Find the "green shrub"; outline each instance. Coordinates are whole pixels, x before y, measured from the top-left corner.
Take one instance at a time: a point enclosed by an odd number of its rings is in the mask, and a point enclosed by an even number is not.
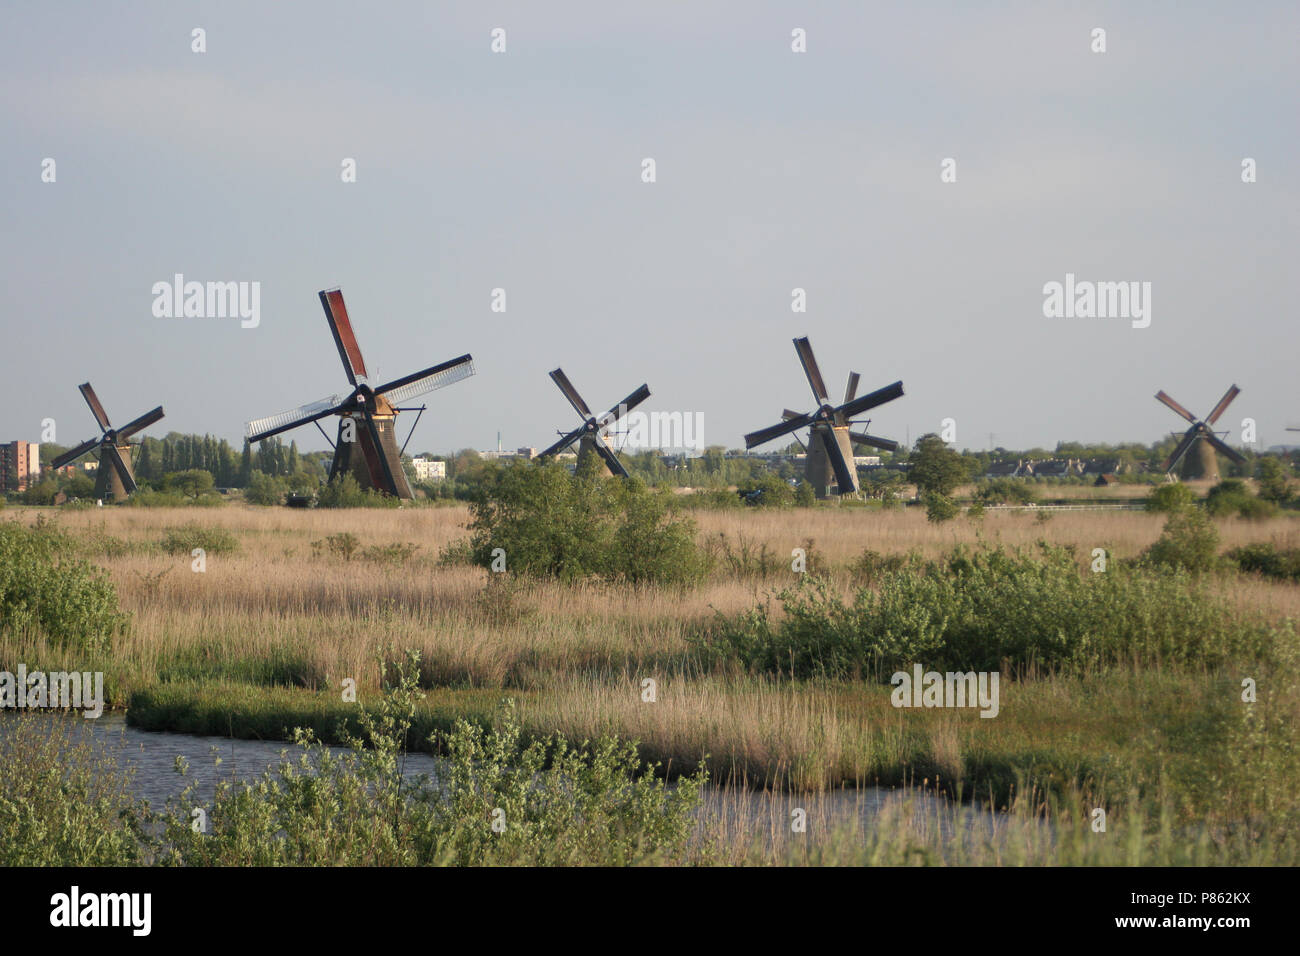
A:
[[[202,548],[208,555],[234,552],[238,547],[238,540],[233,533],[222,527],[190,523],[183,526],[167,528],[163,537],[159,542],[159,547],[166,553],[173,555],[190,555],[195,548]]]
[[[287,488],[286,483],[280,478],[259,471],[253,473],[248,486],[244,492],[244,500],[251,504],[261,506],[275,506],[283,504]]]
[[[31,484],[27,489],[20,493],[19,497],[23,504],[31,506],[50,506],[54,504],[54,500],[58,490],[56,483],[48,477],[38,482]]]
[[[1240,502],[1238,506],[1238,513],[1242,518],[1250,520],[1266,520],[1276,516],[1279,511],[1278,505],[1271,501],[1258,497],[1251,496]]]
[[[1283,580],[1300,581],[1300,549],[1291,549],[1279,550],[1271,543],[1256,543],[1229,551],[1226,556],[1230,560],[1234,561],[1241,571]]]
[[[795,489],[783,479],[773,473],[766,473],[738,484],[736,493],[743,503],[750,506],[768,508],[783,508],[792,507],[796,500]]]
[[[394,566],[410,563],[416,552],[420,550],[420,546],[414,543],[402,543],[398,542],[386,545],[373,545],[366,547],[359,555],[366,560]]]
[[[16,632],[35,627],[56,643],[83,651],[98,651],[107,648],[114,634],[126,627],[128,617],[119,610],[117,592],[103,570],[73,556],[74,542],[52,525],[41,520],[31,529],[13,522],[0,522],[0,630]]]
[[[404,777],[401,765],[420,694],[417,687],[418,660],[413,659],[372,712],[360,712],[361,735],[342,734],[350,750],[335,754],[301,730],[295,735],[300,754],[251,783],[218,782],[215,792],[200,794],[194,784],[168,809],[164,862],[194,866],[336,865],[619,865],[641,862],[681,862],[688,850],[704,776],[703,769],[669,788],[638,758],[636,743],[609,737],[575,746],[558,736],[526,742],[519,719],[509,706],[486,728],[461,719],[450,733],[434,735],[447,760],[437,779]],[[208,811],[208,833],[195,833],[190,825],[192,808],[200,806]]]
[[[401,499],[370,489],[361,489],[355,477],[348,473],[337,477],[321,487],[317,497],[317,507],[327,508],[382,507],[401,507]]]
[[[707,572],[707,560],[694,543],[695,522],[674,513],[676,504],[669,489],[649,490],[639,478],[609,479],[589,469],[571,476],[559,463],[516,461],[487,475],[481,497],[471,504],[471,546],[474,563],[490,569],[502,549],[508,571],[563,580],[594,578],[638,584],[692,584]]]
[[[142,826],[145,810],[130,794],[131,771],[123,770],[115,755],[83,728],[92,721],[51,719],[40,715],[24,714],[3,717],[7,725],[0,737],[0,867],[65,866],[77,867],[126,866],[147,862],[142,851],[147,841]]]
[[[1039,494],[1026,480],[1007,477],[999,477],[984,482],[974,494],[977,500],[986,504],[1002,504],[1009,503],[1025,505],[1037,500]]]
[[[1164,484],[1154,487],[1145,500],[1145,510],[1153,512],[1170,514],[1194,507],[1197,501],[1197,497],[1190,487],[1181,483],[1175,482]]]
[[[777,618],[766,605],[737,616],[721,615],[690,640],[706,665],[734,661],[754,671],[801,677],[884,676],[919,662],[932,669],[995,670],[1006,664],[1016,669],[1033,665],[1074,670],[1117,663],[1187,662],[1218,665],[1238,654],[1259,655],[1267,643],[1267,632],[1258,626],[1242,624],[1187,571],[1146,566],[1117,566],[1100,573],[1082,572],[1071,550],[1042,545],[1039,557],[1001,549],[955,550],[943,561],[923,561],[913,556],[886,570],[878,557],[863,562],[880,568],[873,587],[862,587],[846,602],[824,579],[810,578],[775,594],[784,614]]]
[[[1220,517],[1238,514],[1242,517],[1253,520],[1264,520],[1277,514],[1279,508],[1273,501],[1253,495],[1241,479],[1225,479],[1210,490],[1206,498],[1206,509],[1212,515]]]
[[[960,512],[959,507],[948,496],[935,492],[926,492],[923,497],[926,510],[927,520],[934,523],[942,523],[954,519]]]
[[[1147,551],[1144,558],[1152,564],[1178,568],[1195,573],[1200,573],[1212,570],[1218,565],[1217,551],[1219,536],[1211,518],[1203,510],[1193,508],[1171,513],[1160,538]]]

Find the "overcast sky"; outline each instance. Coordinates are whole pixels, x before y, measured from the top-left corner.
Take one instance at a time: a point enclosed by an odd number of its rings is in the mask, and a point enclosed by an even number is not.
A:
[[[878,410],[871,432],[903,440],[955,419],[958,447],[1053,445],[1058,440],[1149,442],[1185,425],[1151,397],[1159,387],[1202,416],[1234,381],[1243,390],[1220,427],[1254,416],[1264,445],[1286,440],[1285,425],[1300,422],[1295,281],[1300,219],[1298,5],[1294,4],[528,3],[6,3],[0,11],[0,372],[0,440],[37,439],[48,416],[68,446],[96,433],[75,386],[89,378],[116,424],[163,403],[168,417],[147,433],[210,432],[240,442],[244,423],[347,388],[316,291],[341,286],[373,379],[384,381],[469,351],[478,375],[433,394],[410,450],[545,444],[577,418],[545,373],[559,364],[598,412],[646,381],[654,394],[644,409],[703,413],[705,442],[740,446],[743,434],[813,405],[790,339],[809,335],[834,398],[853,368],[867,391],[902,378],[907,396]],[[188,280],[260,282],[260,325],[244,329],[237,318],[155,318],[152,286],[179,273]],[[1081,280],[1151,282],[1150,327],[1119,318],[1044,318],[1044,285],[1072,272]],[[309,425],[289,434],[305,449],[326,446]],[[793,288],[806,289],[807,313],[791,312]],[[957,182],[941,183],[941,162],[955,158]],[[206,30],[206,53],[191,52],[193,28]],[[1258,182],[1241,182],[1245,157],[1256,160]],[[491,311],[493,288],[506,289],[506,313]],[[791,51],[793,29],[806,30],[807,53]],[[341,181],[343,159],[356,159],[357,182]],[[655,159],[657,182],[642,182],[644,158]],[[42,182],[43,159],[55,159],[56,182]],[[505,29],[506,53],[491,52],[496,27]],[[1105,28],[1106,52],[1092,52],[1095,27]]]

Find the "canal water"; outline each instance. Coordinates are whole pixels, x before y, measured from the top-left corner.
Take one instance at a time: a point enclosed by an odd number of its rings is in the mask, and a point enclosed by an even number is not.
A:
[[[787,850],[850,849],[887,818],[895,829],[902,819],[913,837],[928,836],[943,845],[959,830],[968,840],[1001,842],[999,821],[1006,817],[913,789],[902,791],[875,787],[849,788],[818,793],[785,793],[710,786],[704,790],[700,817],[709,821],[708,830],[750,843],[768,853]],[[193,781],[200,801],[213,792],[218,780],[251,781],[282,762],[282,754],[293,760],[301,749],[282,741],[258,741],[143,731],[128,725],[121,714],[110,713],[91,721],[75,715],[41,714],[34,719],[67,722],[78,733],[87,733],[110,748],[120,766],[132,770],[132,790],[159,810]],[[411,779],[425,773],[436,780],[443,761],[433,755],[414,753],[404,757],[403,774]],[[0,712],[0,738],[12,729],[22,717]],[[185,776],[175,770],[178,756],[188,765]]]

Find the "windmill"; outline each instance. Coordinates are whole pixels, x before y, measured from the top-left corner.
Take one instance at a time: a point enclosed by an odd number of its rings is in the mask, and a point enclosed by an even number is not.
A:
[[[801,413],[785,410],[782,423],[745,435],[746,448],[750,448],[811,425],[806,460],[806,478],[820,497],[830,497],[832,485],[837,495],[855,493],[860,488],[853,460],[852,442],[892,451],[898,447],[896,442],[851,430],[857,418],[867,411],[904,395],[901,380],[864,396],[856,397],[859,374],[850,373],[843,403],[838,407],[832,406],[808,338],[793,339],[796,351],[818,406],[813,412]]]
[[[341,417],[329,479],[351,472],[361,488],[371,488],[399,498],[413,498],[400,462],[401,450],[396,443],[395,421],[398,411],[425,410],[400,408],[401,403],[462,380],[474,374],[473,360],[469,353],[378,386],[370,386],[366,367],[350,322],[340,289],[319,291],[319,297],[352,390],[346,395],[337,394],[280,414],[246,423],[246,437],[251,444],[307,423],[315,423],[334,414]]]
[[[540,453],[537,457],[550,457],[571,446],[575,441],[579,442],[579,467],[584,459],[595,453],[602,459],[604,472],[628,477],[628,472],[605,439],[605,432],[624,415],[649,397],[650,391],[645,383],[598,419],[594,416],[589,407],[561,369],[557,368],[548,374],[583,420],[583,425],[567,433],[561,432],[561,439]]]
[[[101,449],[94,494],[98,500],[123,501],[137,486],[132,472],[130,437],[165,417],[163,407],[159,406],[118,429],[112,428],[108,417],[89,382],[78,387],[102,432],[100,437],[91,439],[57,457],[50,465],[55,469],[61,468],[97,447]]]
[[[1164,471],[1169,474],[1190,449],[1194,453],[1187,458],[1181,477],[1186,480],[1203,479],[1218,481],[1220,476],[1215,451],[1221,452],[1235,462],[1244,464],[1245,458],[1221,440],[1211,428],[1241,390],[1234,383],[1223,396],[1206,419],[1199,420],[1162,390],[1157,392],[1156,399],[1164,404],[1191,424],[1181,440],[1164,464]]]

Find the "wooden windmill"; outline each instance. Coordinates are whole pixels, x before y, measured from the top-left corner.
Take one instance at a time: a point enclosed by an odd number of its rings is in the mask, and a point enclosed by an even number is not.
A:
[[[330,479],[351,473],[361,486],[400,498],[414,497],[401,465],[401,450],[396,441],[395,422],[401,403],[474,375],[472,356],[466,354],[378,386],[370,386],[368,372],[349,319],[340,289],[321,291],[319,297],[352,390],[289,411],[246,423],[246,436],[251,443],[330,416],[338,416],[340,421]]]
[[[561,432],[560,440],[538,454],[539,458],[552,456],[579,442],[578,460],[581,467],[584,458],[593,455],[599,456],[605,473],[628,477],[628,472],[606,440],[606,433],[620,418],[647,399],[651,395],[647,384],[643,384],[598,419],[561,369],[557,368],[549,375],[583,421],[579,427],[566,433]]]
[[[899,381],[864,396],[856,397],[859,374],[850,373],[843,403],[836,408],[829,400],[825,384],[807,338],[794,339],[796,351],[818,406],[812,411],[802,414],[785,409],[782,423],[745,435],[746,448],[751,448],[811,425],[807,449],[805,477],[820,498],[855,493],[860,489],[856,468],[853,464],[853,444],[857,443],[891,451],[898,447],[896,442],[853,430],[855,425],[870,423],[856,421],[863,413],[904,395],[903,384]]]
[[[1244,463],[1246,459],[1217,436],[1212,427],[1241,390],[1235,384],[1230,387],[1205,420],[1199,420],[1162,390],[1157,392],[1156,399],[1164,404],[1191,424],[1174,450],[1164,464],[1164,471],[1169,475],[1182,459],[1186,458],[1181,477],[1185,480],[1199,479],[1216,481],[1220,479],[1216,450],[1238,463]]]
[[[94,493],[100,501],[121,502],[137,488],[133,475],[130,437],[165,417],[163,407],[159,406],[120,428],[114,429],[92,386],[87,382],[78,387],[101,430],[101,437],[91,439],[55,458],[51,464],[54,469],[63,467],[95,448],[101,450]]]

